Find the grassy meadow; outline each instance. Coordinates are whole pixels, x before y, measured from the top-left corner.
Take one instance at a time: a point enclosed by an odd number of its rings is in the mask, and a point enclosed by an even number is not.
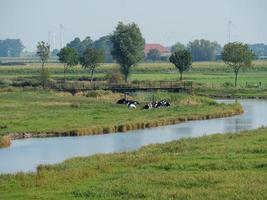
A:
[[[133,152],[102,155],[97,155],[89,157],[77,157],[55,165],[42,165],[38,167],[37,173],[18,173],[14,175],[0,175],[0,199],[16,200],[33,199],[54,199],[58,200],[77,199],[93,199],[97,200],[106,199],[174,199],[178,200],[186,199],[211,200],[218,199],[239,200],[250,199],[261,200],[267,198],[267,161],[266,157],[267,151],[267,128],[261,128],[261,129],[232,134],[220,134],[195,138],[184,139],[163,144],[150,145]]]
[[[267,127],[256,130],[239,133],[220,134],[195,138],[184,139],[163,144],[150,145],[133,152],[121,153],[74,158],[55,165],[40,165],[35,173],[21,173],[6,175],[0,175],[0,200],[25,199],[54,199],[58,200],[77,199],[167,199],[213,199],[267,199],[267,161],[266,157],[267,149]],[[185,81],[193,81],[193,94],[182,94],[163,92],[155,92],[155,100],[167,99],[171,103],[171,107],[151,110],[143,110],[142,106],[152,100],[152,93],[131,93],[129,98],[139,101],[140,105],[134,110],[128,109],[126,105],[119,105],[115,102],[125,95],[101,90],[97,91],[79,92],[73,96],[69,93],[44,90],[31,84],[39,76],[40,65],[32,63],[26,66],[0,66],[0,146],[9,146],[11,134],[24,136],[29,135],[35,137],[96,134],[131,130],[177,123],[189,120],[206,119],[228,116],[244,112],[240,104],[220,104],[205,96],[220,97],[267,97],[267,61],[257,61],[252,68],[240,72],[238,89],[233,87],[234,75],[222,62],[202,62],[194,63],[192,70],[184,74]],[[179,80],[179,76],[172,65],[165,63],[145,63],[134,67],[130,78],[130,82]],[[66,72],[68,82],[74,81],[89,80],[89,74],[78,66]],[[97,81],[105,81],[110,73],[119,67],[114,64],[106,64],[98,68],[95,76]],[[58,81],[63,78],[63,66],[58,64],[47,64],[53,80]]]
[[[241,113],[242,109],[239,104],[227,105],[217,103],[211,99],[204,97],[195,96],[184,94],[179,94],[163,92],[159,92],[155,93],[155,100],[166,99],[171,102],[171,107],[158,109],[144,110],[142,108],[146,103],[152,100],[152,93],[136,93],[129,97],[142,103],[134,110],[128,109],[126,105],[115,104],[117,100],[123,97],[123,94],[109,92],[107,91],[97,91],[85,93],[80,93],[75,96],[65,92],[42,91],[30,92],[25,91],[23,92],[19,91],[17,92],[0,92],[0,134],[5,135],[11,133],[16,133],[20,134],[27,133],[35,133],[36,135],[44,133],[55,135],[59,135],[63,134],[70,135],[76,135],[93,134],[123,131],[176,123],[187,120],[202,119],[216,117],[227,116]]]
[[[222,62],[194,62],[192,68],[189,72],[185,72],[184,77],[185,80],[208,84],[220,85],[227,82],[233,82],[234,76],[233,71]],[[141,63],[132,68],[132,74],[129,81],[172,81],[179,80],[179,75],[173,64],[168,63]],[[251,85],[262,82],[262,86],[267,87],[267,61],[254,61],[253,66],[240,71],[239,78],[239,86],[245,86],[246,82]],[[0,80],[10,80],[18,78],[31,78],[39,76],[40,64],[34,63],[30,63],[25,66],[0,66]],[[67,79],[72,80],[78,80],[82,78],[90,78],[90,73],[79,66],[74,66],[66,72]],[[118,70],[119,68],[117,64],[103,64],[102,66],[98,67],[95,74],[97,78],[103,78],[114,70]],[[47,65],[53,79],[61,79],[63,76],[63,66],[60,64],[54,64],[48,63]]]
[[[252,67],[240,70],[238,78],[238,87],[234,88],[234,72],[222,62],[194,62],[190,71],[184,73],[184,80],[193,83],[193,87],[195,94],[223,97],[227,96],[236,97],[251,98],[256,97],[267,98],[267,61],[254,61]],[[40,86],[38,79],[40,72],[40,64],[36,63],[28,63],[28,65],[22,66],[0,66],[0,91],[14,90],[14,88],[21,87],[29,89]],[[179,81],[179,74],[173,65],[169,63],[141,63],[132,68],[132,73],[130,77],[130,83],[137,83],[145,85],[152,81]],[[76,66],[69,69],[66,74],[66,80],[70,83],[89,83],[90,77],[90,73],[79,66]],[[95,84],[100,85],[108,81],[111,74],[115,71],[119,71],[119,66],[116,64],[103,64],[95,71]],[[63,80],[63,67],[61,64],[47,63],[46,66],[49,70],[52,78],[54,82]]]

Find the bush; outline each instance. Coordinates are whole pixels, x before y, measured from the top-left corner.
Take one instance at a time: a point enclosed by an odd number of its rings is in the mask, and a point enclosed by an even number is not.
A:
[[[39,80],[40,78],[40,82],[44,88],[45,87],[48,85],[50,78],[50,74],[48,69],[45,68],[41,70],[40,73]]]
[[[75,108],[80,108],[80,103],[72,103],[70,106],[70,107]]]
[[[28,79],[30,80],[24,79],[26,80],[19,80],[13,81],[12,86],[17,87],[36,87],[40,85],[39,81],[35,80],[32,80]]]
[[[0,148],[6,147],[10,146],[11,142],[11,140],[9,136],[0,136]]]
[[[224,82],[222,85],[223,87],[228,88],[234,87],[234,84],[231,82]]]
[[[104,96],[113,94],[111,91],[97,90],[93,91],[89,91],[86,95],[86,97],[91,97],[96,98],[103,97]]]
[[[123,82],[123,78],[120,72],[118,71],[112,71],[114,72],[110,72],[112,73],[105,76],[106,80],[108,80],[109,83],[119,83]]]
[[[3,87],[7,87],[12,85],[12,81],[7,79],[2,79],[4,80],[0,80],[0,86]]]

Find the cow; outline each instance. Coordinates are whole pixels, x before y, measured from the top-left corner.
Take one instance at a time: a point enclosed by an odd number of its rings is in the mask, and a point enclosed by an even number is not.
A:
[[[127,104],[129,109],[136,109],[136,105],[133,103],[129,103]]]
[[[162,101],[157,101],[151,102],[147,104],[142,108],[145,109],[149,109],[154,108],[169,107],[170,105],[170,103],[169,102],[165,100],[160,100]]]
[[[123,99],[119,99],[117,102],[117,104],[130,104],[128,103],[136,105],[140,103],[137,101],[132,100],[128,100],[124,98]]]

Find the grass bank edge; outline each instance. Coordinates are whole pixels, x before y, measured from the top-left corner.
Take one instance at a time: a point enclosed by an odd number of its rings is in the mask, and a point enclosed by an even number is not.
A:
[[[11,140],[28,138],[37,137],[51,137],[74,136],[80,136],[93,135],[113,133],[130,131],[131,130],[143,129],[176,124],[188,121],[199,120],[205,120],[217,118],[228,117],[236,115],[242,114],[244,111],[242,107],[239,103],[234,103],[236,104],[232,104],[226,105],[219,113],[216,109],[213,113],[205,114],[199,114],[197,115],[194,113],[188,116],[181,116],[174,118],[174,117],[166,119],[158,119],[139,122],[126,123],[118,125],[100,126],[93,126],[85,128],[80,128],[72,130],[66,131],[60,131],[38,132],[32,132],[26,133],[28,132],[18,133],[10,133],[6,136],[0,137],[0,148],[7,147],[11,145]]]

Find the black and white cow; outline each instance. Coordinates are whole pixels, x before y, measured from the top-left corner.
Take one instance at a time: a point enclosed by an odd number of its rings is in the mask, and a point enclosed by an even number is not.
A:
[[[136,104],[132,103],[129,103],[127,104],[129,109],[136,109]]]
[[[159,101],[151,102],[147,104],[142,108],[145,109],[158,108],[165,107],[169,107],[170,105],[170,103],[169,102],[165,100],[163,100]]]
[[[132,100],[128,100],[124,98],[119,100],[118,99],[117,104],[128,104],[126,105],[131,104],[132,104],[136,105],[140,103],[137,101]]]

